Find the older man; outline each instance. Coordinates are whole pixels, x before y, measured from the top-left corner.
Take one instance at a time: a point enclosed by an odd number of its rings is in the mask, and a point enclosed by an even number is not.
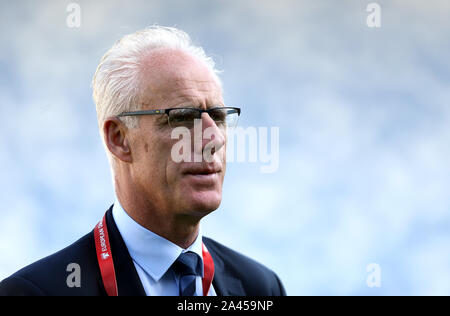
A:
[[[200,224],[202,218],[219,207],[222,196],[222,187],[226,166],[226,129],[234,127],[241,109],[225,106],[220,82],[212,60],[198,47],[192,45],[187,34],[174,28],[153,27],[124,37],[111,48],[101,60],[93,80],[93,92],[96,105],[100,130],[111,166],[116,195],[116,201],[93,231],[70,246],[21,270],[0,283],[0,294],[9,295],[224,295],[285,295],[284,288],[276,275],[264,266],[202,235]]]

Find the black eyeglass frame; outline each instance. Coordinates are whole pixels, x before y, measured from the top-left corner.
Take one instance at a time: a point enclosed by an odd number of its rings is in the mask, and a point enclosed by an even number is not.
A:
[[[213,117],[209,114],[215,110],[227,110],[226,115],[233,114],[237,114],[238,119],[242,109],[235,107],[215,107],[204,110],[199,108],[189,107],[180,107],[178,108],[159,109],[149,110],[144,110],[129,112],[124,112],[116,116],[119,117],[130,116],[153,115],[161,115],[166,114],[168,120],[169,126],[173,127],[170,123],[170,112],[176,110],[193,110],[197,111],[198,115],[195,119],[201,119],[201,115],[204,113],[208,113],[211,118]],[[221,121],[213,120],[217,123],[226,122],[226,118],[225,120]],[[236,122],[235,124],[237,124],[237,120]]]
[[[190,107],[181,107],[179,108],[158,109],[152,110],[145,110],[129,112],[124,112],[116,116],[119,116],[117,117],[130,116],[151,115],[166,114],[169,116],[170,111],[175,110],[179,110],[183,109],[194,110],[198,111],[199,114],[198,117],[200,119],[202,114],[207,112],[209,116],[211,111],[219,109],[221,109],[232,110],[236,112],[230,113],[230,114],[237,113],[239,117],[242,109],[235,107],[216,107],[204,110],[202,109]],[[229,114],[228,112],[226,113]]]

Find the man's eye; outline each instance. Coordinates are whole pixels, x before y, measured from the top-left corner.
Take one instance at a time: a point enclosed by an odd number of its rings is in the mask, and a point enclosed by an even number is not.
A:
[[[225,111],[223,110],[216,110],[211,112],[210,111],[210,115],[213,120],[217,122],[222,122],[226,120],[226,116],[227,116]]]
[[[171,125],[171,127],[175,127],[182,126],[189,127],[193,124],[194,120],[198,118],[198,112],[197,110],[185,109],[176,109],[178,110],[174,110],[170,111],[169,118],[169,125]]]
[[[184,120],[194,119],[197,118],[198,114],[198,111],[189,109],[181,109],[179,110],[172,111],[170,112],[171,116],[175,119]]]

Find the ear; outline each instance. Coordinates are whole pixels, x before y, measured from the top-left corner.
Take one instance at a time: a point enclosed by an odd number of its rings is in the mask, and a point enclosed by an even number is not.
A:
[[[122,161],[131,163],[132,159],[131,152],[129,144],[129,140],[127,136],[128,128],[116,117],[110,117],[105,120],[103,124],[103,135],[105,143],[107,147],[111,154]]]

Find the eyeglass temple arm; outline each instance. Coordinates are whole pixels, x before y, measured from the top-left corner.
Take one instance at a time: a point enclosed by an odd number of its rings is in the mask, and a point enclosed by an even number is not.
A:
[[[116,115],[120,117],[125,116],[134,116],[145,115],[149,115],[162,114],[166,112],[163,110],[143,110],[143,111],[125,112],[118,115]]]
[[[159,110],[146,110],[130,112],[125,112],[118,115],[119,117],[128,116],[150,115],[162,114],[167,113],[167,115],[170,110],[173,110],[173,108],[171,109]],[[199,111],[200,115],[205,112],[208,113],[212,110],[216,109],[218,108],[212,108],[214,109],[209,109],[205,110],[201,109],[195,109]],[[230,108],[226,109],[229,111],[233,111],[233,110],[237,111],[238,115],[240,115],[240,108]]]

